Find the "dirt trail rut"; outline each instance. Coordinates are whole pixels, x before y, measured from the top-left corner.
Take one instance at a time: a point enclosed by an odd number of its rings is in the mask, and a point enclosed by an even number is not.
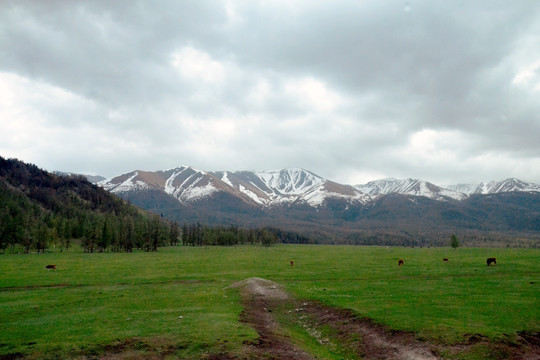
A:
[[[335,329],[338,336],[361,339],[358,341],[348,342],[357,356],[366,359],[400,359],[431,360],[439,358],[433,354],[428,344],[420,342],[411,335],[404,333],[390,333],[381,326],[374,324],[368,320],[358,318],[352,313],[344,310],[334,309],[320,304],[309,302],[300,303],[290,297],[279,284],[260,278],[250,278],[234,284],[230,287],[240,288],[244,309],[241,320],[255,328],[260,337],[259,343],[251,345],[254,353],[263,357],[273,359],[314,359],[311,356],[291,343],[289,339],[280,335],[278,322],[274,318],[272,311],[277,307],[288,303],[297,305],[295,311],[304,314],[298,319],[309,318],[309,324],[305,321],[304,326],[317,326],[326,325]],[[326,339],[316,339],[324,345]]]
[[[233,284],[231,288],[239,288],[241,293],[244,309],[241,320],[254,328],[259,333],[259,343],[248,345],[248,352],[256,354],[258,358],[273,359],[296,359],[303,360],[314,359],[309,354],[294,345],[285,337],[278,333],[279,325],[272,314],[272,310],[279,304],[290,300],[288,294],[277,284],[264,279],[255,277]]]

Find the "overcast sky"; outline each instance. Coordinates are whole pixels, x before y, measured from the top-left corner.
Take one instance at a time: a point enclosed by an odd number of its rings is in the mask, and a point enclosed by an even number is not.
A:
[[[532,0],[503,1],[368,1],[302,0],[150,1],[0,0],[0,157],[14,157],[45,169],[111,176],[135,170],[160,170],[187,164],[202,170],[264,170],[301,167],[336,182],[358,184],[383,177],[418,178],[441,184],[500,180],[510,177],[540,183],[540,2]]]

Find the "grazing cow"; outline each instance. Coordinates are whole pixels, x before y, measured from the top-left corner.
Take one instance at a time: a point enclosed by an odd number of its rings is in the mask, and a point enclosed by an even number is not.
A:
[[[487,258],[487,266],[489,266],[493,263],[495,266],[496,264],[496,258]]]
[[[290,262],[290,266],[294,266],[294,261],[291,260]]]
[[[48,270],[56,270],[56,265],[52,264],[48,265],[47,265],[44,267]]]
[[[398,262],[398,266],[402,266],[404,264],[404,260],[400,259]]]
[[[444,263],[445,262],[448,262],[448,258],[443,258]]]

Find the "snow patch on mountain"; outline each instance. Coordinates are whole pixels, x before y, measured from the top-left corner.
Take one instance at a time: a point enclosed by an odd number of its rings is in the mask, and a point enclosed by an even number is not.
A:
[[[232,187],[234,187],[234,185],[232,183],[229,179],[227,175],[227,171],[225,171],[222,176],[221,181],[225,182],[227,184]]]
[[[113,183],[112,181],[114,178],[107,179],[102,181],[97,184],[104,188],[104,189],[113,193],[120,193],[124,192],[145,190],[150,188],[149,185],[144,182],[139,180],[134,179],[139,175],[139,171],[135,171],[129,178],[120,183]]]
[[[453,185],[443,185],[442,187],[447,189],[453,191],[465,194],[465,195],[469,195],[474,194],[477,190],[479,186],[479,184],[457,184]]]
[[[358,192],[352,195],[348,194],[341,193],[329,190],[325,186],[321,186],[317,188],[310,191],[302,196],[302,199],[308,204],[313,207],[318,207],[322,205],[326,200],[331,198],[338,199],[343,199],[349,201],[356,201],[364,204],[371,200],[371,197],[365,194]]]
[[[165,184],[164,191],[168,194],[175,196],[175,192],[177,192],[179,188],[177,188],[172,185],[174,180],[176,179],[176,177],[183,173],[186,169],[187,168],[177,168],[175,169],[170,169],[169,171],[173,170],[173,174],[166,180]]]
[[[261,198],[251,191],[246,188],[241,184],[239,186],[239,191],[244,194],[257,203],[261,205],[263,205],[265,204],[262,200]],[[231,182],[230,186],[234,187]]]
[[[201,186],[193,186],[201,179],[198,179],[194,184],[189,186],[188,188],[181,192],[180,196],[176,197],[182,202],[191,202],[196,201],[209,196],[216,192],[220,191],[211,183]]]

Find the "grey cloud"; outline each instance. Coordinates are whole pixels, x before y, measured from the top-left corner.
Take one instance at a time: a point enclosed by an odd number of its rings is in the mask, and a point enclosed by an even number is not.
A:
[[[187,164],[207,170],[302,167],[336,180],[345,180],[332,176],[354,177],[354,173],[457,179],[469,178],[483,155],[515,160],[515,167],[486,166],[483,171],[498,177],[516,176],[540,183],[540,172],[522,165],[537,163],[540,156],[536,135],[540,133],[538,90],[511,83],[519,68],[540,59],[533,37],[540,29],[540,5],[529,2],[485,1],[476,2],[392,1],[287,2],[231,1],[226,2],[192,1],[123,2],[111,1],[4,1],[0,13],[0,73],[10,73],[69,92],[80,99],[64,106],[61,102],[26,103],[27,107],[41,113],[46,125],[68,131],[90,128],[98,139],[73,142],[73,152],[85,159],[84,170],[109,175],[138,168],[155,169]],[[185,78],[171,63],[174,52],[187,48],[194,49],[222,66],[224,77],[213,82]],[[421,153],[409,143],[415,135],[426,129],[463,136],[454,149],[439,145],[440,161]],[[309,96],[301,86],[291,93],[289,86],[305,79],[314,79],[339,100],[335,106],[317,107],[326,95]],[[74,160],[55,147],[47,163],[59,170],[75,171],[80,159]],[[35,152],[47,153],[46,145],[35,145]],[[28,129],[28,137],[39,136]]]
[[[213,28],[206,26],[223,17],[213,12],[219,7],[204,6],[202,2],[191,3],[183,2],[163,2],[159,3],[133,2],[129,4],[117,2],[58,1],[56,6],[50,6],[49,2],[36,1],[32,2],[11,2],[12,6],[3,12],[2,20],[4,24],[0,46],[6,50],[1,61],[3,67],[55,84],[106,104],[130,104],[134,101],[153,101],[168,93],[186,93],[171,80],[167,70],[170,52],[176,47],[191,42],[199,36],[203,37]],[[161,9],[159,5],[164,5],[167,9]]]

